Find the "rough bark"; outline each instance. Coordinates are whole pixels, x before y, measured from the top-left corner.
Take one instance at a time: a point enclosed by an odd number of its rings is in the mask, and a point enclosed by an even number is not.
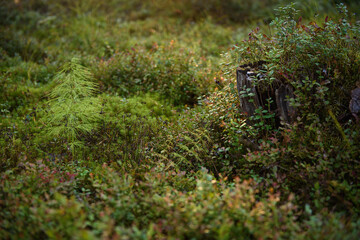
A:
[[[350,101],[349,108],[352,114],[355,118],[357,123],[359,122],[359,118],[358,114],[360,113],[360,88],[357,88],[351,91],[351,99]]]
[[[282,82],[278,80],[273,81],[272,85],[266,86],[254,86],[254,79],[260,80],[265,76],[258,76],[259,69],[261,69],[261,67],[265,62],[261,61],[256,63],[252,64],[243,65],[237,68],[237,87],[240,101],[241,109],[243,112],[250,116],[254,115],[256,109],[260,107],[260,106],[264,109],[268,109],[268,106],[264,106],[266,105],[268,97],[274,100],[274,104],[271,105],[271,111],[276,113],[277,122],[284,122],[291,123],[294,119],[296,115],[296,111],[290,104],[289,99],[294,97],[293,89],[291,85]],[[249,89],[246,94],[242,94],[241,91],[247,90],[245,89]],[[248,96],[250,92],[252,96]]]
[[[255,111],[259,106],[259,100],[258,95],[253,83],[252,82],[251,73],[246,70],[238,69],[237,72],[237,83],[238,95],[239,93],[241,107],[243,111],[244,112],[249,115],[254,115]],[[245,95],[240,93],[240,92],[246,89],[251,89],[249,93],[248,91],[247,94],[251,94],[254,96],[243,96]]]
[[[284,121],[288,123],[292,122],[293,119],[295,115],[295,109],[291,106],[290,105],[289,99],[294,97],[293,91],[291,87],[288,85],[283,85],[283,83],[280,87],[275,90],[275,91],[277,110],[278,115],[282,121]]]

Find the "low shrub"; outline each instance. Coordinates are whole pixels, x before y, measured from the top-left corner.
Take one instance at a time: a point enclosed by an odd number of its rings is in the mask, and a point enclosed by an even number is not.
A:
[[[314,215],[308,206],[306,220],[299,220],[297,215],[301,212],[294,204],[292,195],[285,204],[280,201],[280,195],[271,189],[267,190],[260,189],[266,195],[259,200],[258,196],[260,188],[254,181],[236,181],[230,184],[223,180],[217,180],[203,170],[194,175],[189,175],[162,164],[152,168],[141,168],[133,174],[121,172],[105,165],[96,167],[77,166],[76,171],[66,169],[66,164],[56,161],[38,162],[34,164],[24,163],[14,170],[1,173],[0,180],[1,211],[0,230],[1,235],[7,238],[61,238],[76,237],[85,239],[112,238],[133,238],[156,239],[165,238],[224,239],[241,238],[245,239],[262,237],[267,239],[280,238],[306,239],[312,236],[334,237],[339,236],[350,239],[359,233],[359,224],[349,225],[338,216],[325,212],[320,215]]]
[[[256,29],[249,34],[249,39],[238,44],[229,53],[224,55],[225,59],[233,58],[233,64],[229,64],[229,68],[235,69],[238,65],[260,61],[265,61],[263,68],[259,73],[267,75],[260,79],[253,77],[254,84],[259,87],[270,88],[280,84],[290,85],[294,90],[295,98],[289,99],[291,105],[296,108],[297,115],[291,123],[284,123],[280,126],[266,119],[271,114],[279,114],[275,111],[265,112],[261,109],[253,116],[246,118],[251,120],[251,126],[236,132],[230,133],[230,137],[235,138],[249,134],[255,141],[256,149],[244,155],[239,166],[236,170],[237,174],[246,178],[252,177],[260,180],[284,193],[295,192],[299,197],[299,202],[303,205],[308,204],[318,211],[325,208],[330,208],[339,212],[346,212],[347,216],[353,216],[356,220],[356,212],[359,195],[357,176],[359,172],[358,165],[359,152],[357,146],[359,141],[358,126],[354,122],[348,107],[351,89],[356,88],[355,83],[359,78],[359,24],[351,22],[348,16],[346,7],[339,5],[340,19],[333,20],[327,17],[321,26],[314,22],[307,24],[302,24],[296,10],[291,6],[280,8],[280,16],[272,22],[276,30],[273,36],[265,36],[260,29]],[[232,109],[227,105],[226,112]],[[269,97],[268,101],[276,101]],[[223,117],[230,115],[223,113]],[[230,89],[235,85],[230,84]]]
[[[155,91],[175,105],[183,104],[195,104],[198,97],[208,92],[214,84],[211,77],[213,72],[206,59],[200,60],[195,60],[195,53],[179,46],[176,42],[172,41],[168,44],[159,46],[155,43],[152,49],[146,50],[140,47],[135,47],[128,51],[122,52],[105,61],[100,61],[95,73],[97,79],[108,89],[112,89],[122,96],[142,92]]]

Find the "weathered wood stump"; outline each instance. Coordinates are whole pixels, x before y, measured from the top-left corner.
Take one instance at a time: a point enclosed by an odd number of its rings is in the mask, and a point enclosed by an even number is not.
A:
[[[360,112],[360,81],[356,82],[357,88],[351,91],[351,99],[349,104],[349,108],[351,112],[351,113],[355,118],[356,122],[359,123],[359,116],[358,116]]]
[[[278,123],[282,122],[291,123],[294,119],[296,115],[294,107],[290,106],[290,102],[289,99],[294,98],[294,93],[293,88],[290,84],[277,80],[272,81],[271,85],[267,84],[262,84],[265,77],[260,71],[265,63],[263,60],[256,63],[242,65],[237,68],[237,87],[242,111],[249,116],[253,116],[255,114],[255,110],[261,107],[264,109],[268,109],[269,99],[271,99],[270,106],[270,111],[275,112],[275,116]]]

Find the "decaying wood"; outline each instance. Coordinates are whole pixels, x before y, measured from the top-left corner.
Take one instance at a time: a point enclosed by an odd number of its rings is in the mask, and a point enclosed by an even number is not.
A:
[[[359,118],[358,114],[360,113],[360,88],[357,88],[351,91],[351,98],[349,106],[350,110],[352,114],[355,118],[357,123],[359,122]]]
[[[288,85],[283,85],[283,83],[280,87],[275,90],[276,101],[277,109],[278,114],[281,120],[286,122],[288,123],[292,122],[293,118],[295,115],[295,109],[291,106],[290,105],[289,99],[294,98],[294,96],[292,88]]]
[[[259,106],[259,100],[256,89],[255,88],[252,83],[252,79],[250,74],[251,73],[246,70],[245,71],[238,68],[237,73],[237,85],[238,93],[240,97],[240,101],[241,107],[243,111],[250,115],[254,115],[255,111]],[[245,89],[252,89],[247,93],[252,93],[253,96],[248,96],[244,97],[240,92]]]
[[[243,65],[237,68],[237,87],[242,111],[251,116],[254,115],[256,109],[261,106],[264,110],[269,108],[266,106],[268,97],[276,101],[271,107],[271,111],[275,112],[278,122],[284,122],[291,123],[294,119],[296,115],[296,111],[290,104],[289,99],[294,98],[293,88],[288,84],[275,80],[271,86],[254,86],[254,79],[261,80],[262,75],[258,76],[257,73],[258,71],[265,62],[262,61],[252,64]],[[244,95],[240,92],[247,89],[251,90]],[[248,96],[249,93],[254,96]]]

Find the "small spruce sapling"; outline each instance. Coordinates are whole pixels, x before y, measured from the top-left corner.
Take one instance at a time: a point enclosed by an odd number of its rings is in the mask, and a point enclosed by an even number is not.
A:
[[[94,96],[98,85],[93,81],[93,77],[89,70],[79,64],[79,60],[77,58],[73,58],[72,60],[64,65],[62,69],[55,77],[56,85],[49,95],[49,110],[44,119],[46,124],[45,135],[52,138],[62,138],[66,139],[68,149],[71,149],[72,156],[75,157],[75,149],[83,147],[83,143],[79,139],[79,135],[83,133],[88,133],[95,129],[97,124],[101,117],[100,113],[101,109],[101,104],[99,99]]]

